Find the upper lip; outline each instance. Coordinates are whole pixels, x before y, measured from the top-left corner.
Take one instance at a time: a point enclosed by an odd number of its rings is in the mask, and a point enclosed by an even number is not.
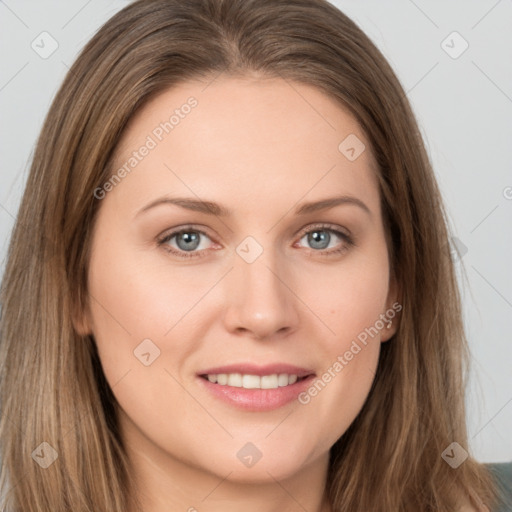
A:
[[[198,375],[227,374],[239,373],[241,374],[262,376],[266,375],[279,374],[297,375],[297,377],[305,377],[314,374],[312,370],[295,366],[290,364],[280,363],[269,364],[262,366],[249,363],[240,363],[238,364],[234,364],[209,368],[198,372]]]

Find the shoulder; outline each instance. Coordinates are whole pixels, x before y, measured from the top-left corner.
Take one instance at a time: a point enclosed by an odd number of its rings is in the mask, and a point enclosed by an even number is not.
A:
[[[498,492],[501,494],[502,502],[496,509],[490,512],[512,512],[512,462],[508,462],[506,463],[498,463],[486,464],[486,466],[494,477],[498,487]]]

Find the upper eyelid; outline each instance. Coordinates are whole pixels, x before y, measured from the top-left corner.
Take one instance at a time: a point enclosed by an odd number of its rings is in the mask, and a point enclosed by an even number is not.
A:
[[[192,225],[188,225],[190,226],[185,226],[181,228],[178,228],[164,231],[164,232],[156,238],[159,240],[167,240],[171,239],[179,234],[184,232],[188,232],[192,231],[201,233],[211,239],[213,237],[209,235],[207,231],[203,228],[196,227]]]
[[[346,236],[350,236],[350,231],[346,228],[340,226],[336,226],[328,223],[319,223],[317,224],[313,223],[313,224],[305,227],[298,231],[296,236],[303,235],[315,230],[316,229],[322,229],[327,231],[331,231],[335,232],[340,233]]]

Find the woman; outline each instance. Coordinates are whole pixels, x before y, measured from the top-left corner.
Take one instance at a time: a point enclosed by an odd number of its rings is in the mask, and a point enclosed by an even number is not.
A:
[[[140,0],[120,11],[93,37],[70,70],[50,110],[39,141],[12,239],[2,290],[1,357],[1,426],[2,478],[8,511],[111,511],[216,510],[404,511],[493,510],[497,502],[492,474],[468,455],[463,394],[467,350],[440,195],[414,118],[401,85],[381,54],[353,22],[326,1]]]

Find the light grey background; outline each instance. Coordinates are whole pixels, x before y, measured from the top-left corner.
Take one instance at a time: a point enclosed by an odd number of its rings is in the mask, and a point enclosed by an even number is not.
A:
[[[470,450],[482,462],[512,460],[512,273],[510,269],[512,248],[512,2],[508,0],[455,1],[397,0],[338,0],[333,2],[359,25],[379,47],[396,71],[416,114],[446,202],[453,229],[454,243],[462,256],[458,264],[463,292],[466,325],[472,352],[473,369],[468,397]],[[4,269],[7,244],[24,186],[34,145],[51,100],[80,49],[106,20],[129,2],[98,0],[0,0],[0,108],[2,119],[0,131],[0,274]],[[58,49],[45,60],[31,48],[32,41],[40,42],[44,30],[58,42]],[[463,279],[463,268],[468,282]]]

